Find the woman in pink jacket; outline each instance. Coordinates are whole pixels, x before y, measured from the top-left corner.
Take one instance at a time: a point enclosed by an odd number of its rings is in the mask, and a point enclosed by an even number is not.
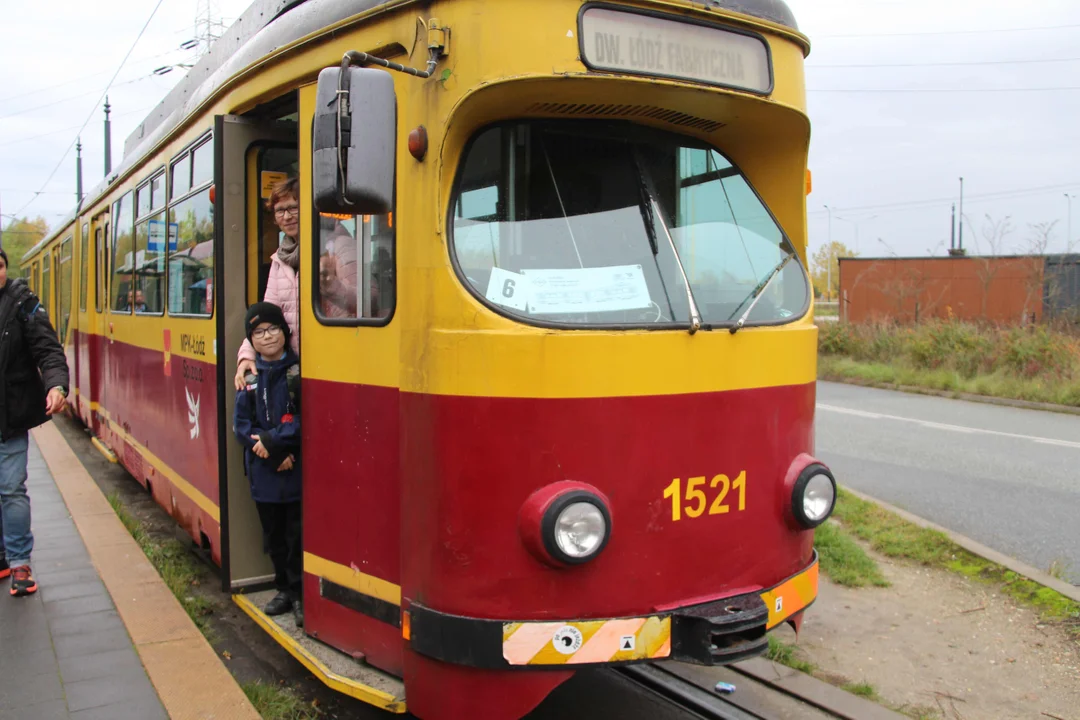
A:
[[[293,352],[299,355],[299,278],[298,274],[299,258],[299,179],[292,177],[275,185],[266,206],[273,211],[275,221],[283,233],[278,249],[271,257],[271,265],[263,301],[274,303],[281,308],[290,331],[290,344]],[[255,352],[250,342],[245,338],[238,354],[238,368],[233,381],[238,392],[245,387],[245,374],[255,372]]]
[[[266,206],[273,211],[275,222],[283,233],[278,249],[271,257],[271,265],[263,300],[280,306],[290,331],[290,346],[299,357],[299,201],[299,178],[292,177],[275,185]],[[320,231],[325,239],[329,233],[332,250],[320,259],[320,296],[324,315],[331,318],[356,317],[357,257],[356,240],[335,220],[330,233],[323,227]],[[255,352],[250,342],[245,339],[238,354],[238,366],[233,382],[238,391],[245,387],[245,374],[255,373]]]

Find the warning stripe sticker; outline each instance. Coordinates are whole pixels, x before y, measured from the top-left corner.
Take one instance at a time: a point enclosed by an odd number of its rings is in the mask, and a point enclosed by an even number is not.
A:
[[[769,613],[766,629],[770,630],[805,608],[817,597],[819,578],[819,569],[818,564],[816,560],[807,570],[791,578],[780,585],[761,594],[761,598],[765,602]]]
[[[646,617],[588,621],[524,623],[503,623],[503,657],[510,665],[570,665],[664,658],[670,656],[670,617],[651,616]]]

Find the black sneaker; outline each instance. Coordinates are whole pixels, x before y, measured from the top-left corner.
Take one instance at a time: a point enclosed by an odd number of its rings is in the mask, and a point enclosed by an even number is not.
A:
[[[0,558],[0,580],[7,578],[11,573],[11,571],[6,558]]]
[[[298,628],[304,628],[304,614],[302,602],[296,601],[294,604],[293,611],[296,624]]]
[[[268,602],[264,609],[265,614],[269,616],[275,616],[284,614],[293,608],[293,603],[290,597],[286,593],[280,592],[273,599]]]
[[[33,577],[29,566],[20,566],[11,570],[11,585],[10,594],[15,597],[25,596],[35,593],[38,587]]]

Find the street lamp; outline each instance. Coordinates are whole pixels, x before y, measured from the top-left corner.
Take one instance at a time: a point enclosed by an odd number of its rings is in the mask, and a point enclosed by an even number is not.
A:
[[[828,215],[827,255],[827,302],[831,302],[831,266],[833,262],[831,232],[832,210],[828,205],[824,205]]]
[[[859,227],[861,223],[875,219],[878,215],[874,215],[869,217],[856,220],[855,219],[845,218],[837,216],[837,220],[839,220],[852,223],[855,228],[855,242],[856,246],[855,250],[857,255],[859,251]]]
[[[1071,251],[1072,244],[1071,221],[1071,205],[1072,201],[1076,196],[1075,194],[1065,193],[1068,205],[1067,226],[1066,248],[1066,252]]]

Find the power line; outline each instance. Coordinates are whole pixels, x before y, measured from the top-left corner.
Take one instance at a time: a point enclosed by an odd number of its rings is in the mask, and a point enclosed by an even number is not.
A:
[[[1039,92],[1080,90],[1080,86],[1049,86],[1043,87],[991,88],[882,88],[840,89],[807,88],[807,92],[824,93],[989,93],[1012,92]]]
[[[92,90],[80,94],[63,98],[46,104],[20,110],[1,116],[0,120],[3,120],[68,102],[82,98],[94,94],[97,90]],[[132,84],[155,77],[154,73],[150,73],[114,85],[111,87],[120,87]]]
[[[811,38],[867,38],[954,35],[986,34],[1038,31],[1049,31],[1067,29],[1080,28],[1080,24],[1067,24],[1065,25],[1032,27],[1022,28],[1014,28],[967,30],[924,31],[893,33],[867,33],[823,35],[815,35]]]
[[[42,138],[74,130],[79,129],[79,126],[71,126],[36,135],[8,141],[0,143],[0,147],[6,147],[12,145],[21,144]],[[143,113],[156,106],[156,102],[154,105],[147,106],[123,113],[112,113],[113,119],[127,116],[138,113]],[[68,194],[68,191],[63,191],[64,194]],[[25,190],[19,190],[22,192],[28,192]]]
[[[962,66],[973,66],[1017,64],[1055,63],[1080,61],[1080,57],[1066,58],[1032,59],[983,61],[945,62],[915,63],[909,63],[853,64],[807,64],[806,69],[827,68],[900,68],[935,67]]]
[[[850,207],[834,207],[832,212],[855,212],[900,209],[915,209],[938,204],[955,202],[955,196],[949,197]],[[1080,186],[1080,182],[1069,183],[995,192],[970,195],[965,195],[965,201],[1004,199],[1012,197],[1019,197],[1059,191],[1063,189]],[[809,215],[824,215],[826,211],[810,211]]]
[[[152,12],[118,67],[116,71],[92,109],[76,135],[40,189],[15,215],[20,215],[40,196],[62,165],[67,156],[78,140],[78,137],[91,119],[113,83],[150,24],[164,0],[158,0]]]

